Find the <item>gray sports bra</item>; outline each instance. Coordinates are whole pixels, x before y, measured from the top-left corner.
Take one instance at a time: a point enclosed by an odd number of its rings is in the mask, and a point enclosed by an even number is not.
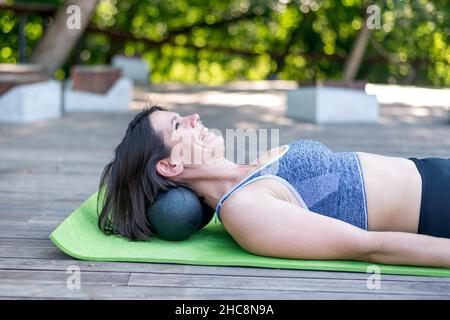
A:
[[[341,220],[366,230],[368,226],[367,206],[363,176],[361,171],[359,159],[356,152],[333,152],[320,142],[309,140],[297,140],[285,146],[284,152],[277,158],[259,168],[229,190],[219,201],[216,207],[216,214],[220,221],[220,211],[223,204],[232,193],[254,181],[266,178],[276,179],[289,188],[303,208],[313,212]]]

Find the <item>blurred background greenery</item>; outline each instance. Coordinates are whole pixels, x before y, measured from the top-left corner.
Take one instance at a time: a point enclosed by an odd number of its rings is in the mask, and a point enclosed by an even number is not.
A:
[[[375,83],[393,83],[441,87],[450,86],[450,47],[448,43],[450,2],[446,0],[363,1],[359,0],[143,0],[100,0],[88,27],[63,66],[55,72],[55,79],[67,78],[71,66],[75,64],[108,64],[114,55],[140,56],[147,61],[151,69],[151,82],[158,83],[173,81],[218,85],[231,80],[244,80],[279,79],[305,81],[342,78],[344,65],[364,20],[367,6],[377,4],[381,10],[381,29],[371,30],[371,38],[356,77]],[[62,4],[62,0],[35,1],[5,1],[8,5],[21,3],[35,4],[43,10],[27,14],[24,31],[26,39],[25,61],[31,56],[33,49],[50,23],[55,10]],[[19,63],[19,19],[16,11],[3,7],[0,13],[0,63]]]

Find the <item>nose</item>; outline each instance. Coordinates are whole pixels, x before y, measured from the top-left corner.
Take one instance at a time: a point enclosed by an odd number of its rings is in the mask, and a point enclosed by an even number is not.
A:
[[[189,116],[189,125],[194,128],[197,124],[199,122],[200,118],[198,114],[194,114]]]

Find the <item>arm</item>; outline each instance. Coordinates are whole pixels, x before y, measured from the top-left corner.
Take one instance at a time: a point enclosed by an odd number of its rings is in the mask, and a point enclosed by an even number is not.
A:
[[[402,265],[411,265],[450,268],[450,239],[410,233],[402,232],[369,232],[372,244],[372,250],[370,255],[368,261],[375,263],[393,264]]]
[[[345,222],[315,213],[311,212],[285,201],[280,200],[266,193],[249,189],[231,196],[222,208],[222,221],[226,229],[241,247],[252,253],[265,256],[296,259],[333,260],[356,260],[376,263],[450,267],[450,239],[439,238],[402,232],[378,232],[366,231]]]
[[[250,252],[259,255],[284,258],[299,259],[338,260],[367,260],[370,252],[369,233],[357,227],[342,221],[311,212],[285,201],[278,199],[271,195],[255,189],[251,190],[251,185],[244,188],[249,188],[233,195],[223,204],[221,214],[222,222],[225,228],[241,247]]]

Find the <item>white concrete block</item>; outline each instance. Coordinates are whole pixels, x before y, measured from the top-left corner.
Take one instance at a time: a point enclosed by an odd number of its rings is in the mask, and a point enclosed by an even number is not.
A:
[[[19,124],[30,123],[34,121],[52,119],[61,117],[62,113],[61,108],[61,83],[54,80],[50,80],[41,82],[21,85],[12,88],[0,96],[0,122],[7,123],[12,123]]]
[[[112,60],[112,66],[119,67],[122,71],[122,75],[128,78],[137,83],[149,83],[149,76],[150,70],[148,65],[146,61],[140,58],[122,56],[120,55],[115,55]]]
[[[75,90],[72,89],[72,82],[69,80],[64,90],[64,108],[65,112],[125,112],[129,111],[129,105],[133,97],[133,84],[131,80],[126,78],[120,78],[108,91],[106,94],[95,93]]]
[[[376,96],[366,94],[364,90],[337,87],[317,86],[287,90],[287,108],[286,115],[299,120],[304,120],[322,124],[329,123],[373,123],[378,121],[379,113],[379,105]]]

